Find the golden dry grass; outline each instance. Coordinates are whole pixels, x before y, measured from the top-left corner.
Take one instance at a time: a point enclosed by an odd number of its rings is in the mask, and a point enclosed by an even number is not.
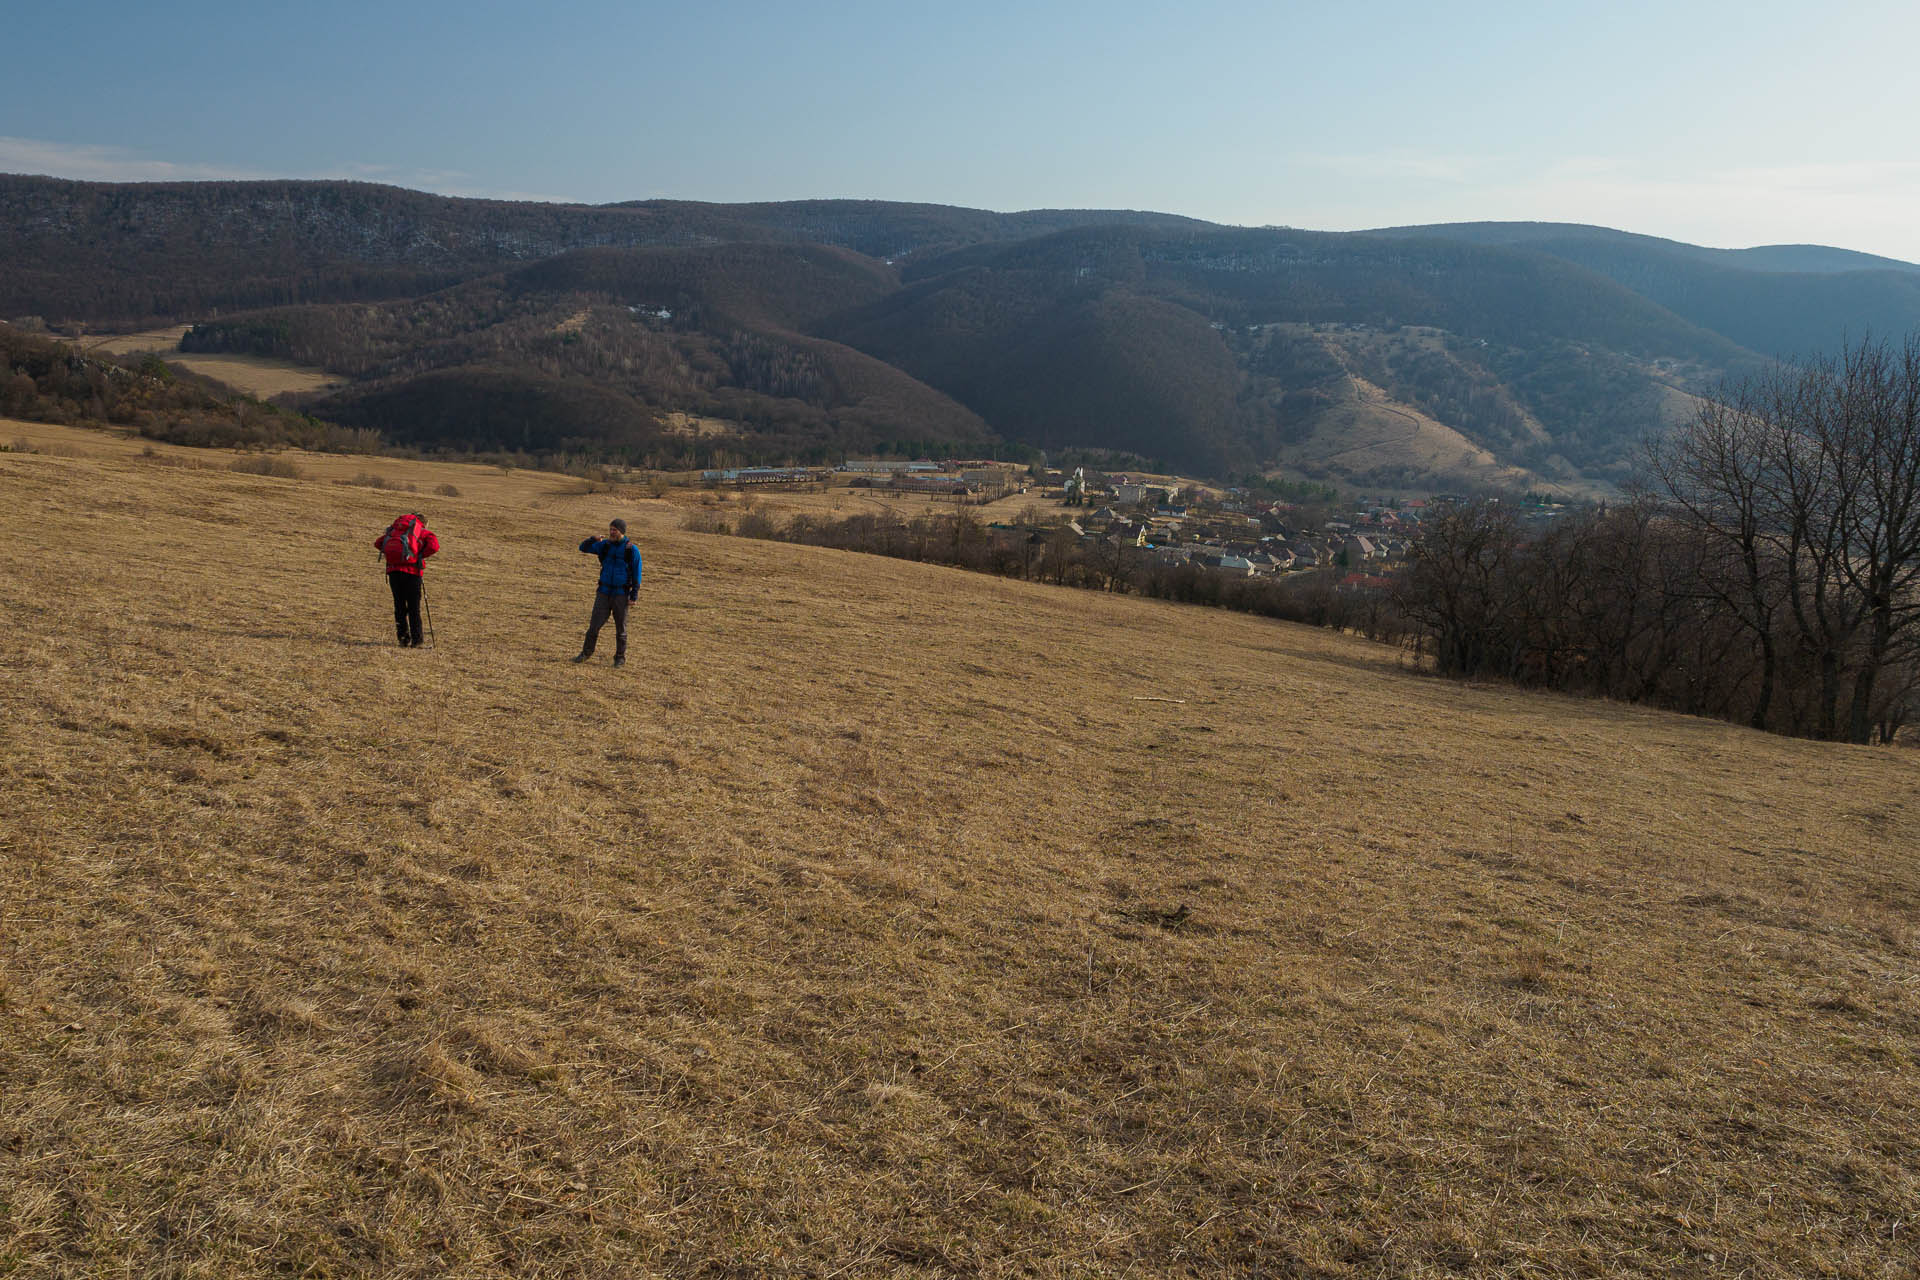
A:
[[[0,1274],[43,1276],[464,1275],[1898,1276],[1912,1274],[1920,1129],[1915,754],[1775,740],[1716,723],[1413,676],[1388,649],[1250,618],[968,576],[938,568],[681,532],[676,508],[567,493],[560,478],[411,463],[465,496],[418,499],[447,546],[429,576],[438,648],[398,651],[369,542],[401,501],[368,488],[165,465],[128,442],[65,433],[69,453],[0,453]],[[649,558],[629,667],[573,666],[594,566],[572,548],[614,513],[629,516]]]
[[[220,381],[233,388],[262,399],[290,393],[306,393],[342,386],[343,380],[318,369],[266,357],[235,354],[175,353],[165,355],[168,362]]]
[[[662,415],[662,427],[671,434],[705,437],[723,436],[736,433],[738,429],[737,425],[722,419],[691,414],[679,411],[669,411]]]
[[[1494,454],[1432,417],[1393,401],[1384,390],[1358,377],[1349,376],[1351,397],[1322,413],[1316,420],[1312,436],[1297,448],[1299,462],[1319,468],[1331,467],[1345,474],[1363,474],[1377,467],[1436,473],[1485,484],[1522,488],[1542,483],[1531,472],[1501,463]]]
[[[216,379],[244,393],[263,399],[282,394],[311,392],[341,386],[342,379],[312,367],[273,358],[228,353],[183,353],[178,350],[179,341],[189,326],[180,325],[138,333],[84,338],[76,344],[89,351],[122,355],[151,351],[161,354],[170,363]]]
[[[758,511],[781,521],[800,513],[828,519],[841,519],[856,515],[890,515],[910,520],[927,514],[944,515],[963,510],[982,521],[1010,520],[1023,515],[1030,506],[1045,517],[1064,514],[1057,502],[1047,500],[1036,491],[1014,493],[982,503],[970,501],[962,508],[949,495],[830,484],[817,486],[749,486],[742,488],[683,488],[670,494],[682,506],[715,508],[724,519],[737,520],[742,513]]]
[[[132,333],[107,335],[88,335],[74,341],[88,352],[121,355],[146,352],[175,352],[181,339],[191,326],[185,323]]]

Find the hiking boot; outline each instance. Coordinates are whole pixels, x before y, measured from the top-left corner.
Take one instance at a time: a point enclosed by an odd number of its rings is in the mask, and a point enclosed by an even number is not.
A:
[[[612,666],[616,668],[622,667],[625,661],[624,656],[616,656],[612,662]]]
[[[592,657],[591,653],[583,652],[570,659],[571,662],[577,664],[586,662]]]

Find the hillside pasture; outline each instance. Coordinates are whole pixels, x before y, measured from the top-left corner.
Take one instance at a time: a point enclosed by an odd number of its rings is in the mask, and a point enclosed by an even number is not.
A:
[[[1891,1276],[1912,1273],[1920,1138],[1920,842],[1915,753],[1797,743],[1700,720],[1418,676],[1389,648],[1254,618],[681,530],[677,506],[581,492],[566,477],[439,464],[303,458],[298,478],[232,473],[223,456],[11,422],[0,426],[0,493],[0,1275],[1087,1276]],[[395,512],[395,494],[335,480],[336,462],[460,491],[422,501],[446,548],[428,572],[437,646],[400,651],[369,541]],[[595,569],[574,545],[618,513],[648,556],[629,666],[574,665]]]
[[[1434,478],[1432,482],[1456,487],[1493,486],[1519,489],[1555,487],[1523,469],[1501,463],[1495,455],[1429,415],[1393,401],[1383,390],[1359,377],[1351,377],[1351,395],[1317,416],[1310,436],[1285,454],[1287,462],[1310,476],[1362,477],[1382,473]]]
[[[75,343],[89,353],[120,355],[149,352],[162,353],[177,353],[179,342],[191,326],[185,323],[125,334],[89,335]]]
[[[1047,499],[1038,492],[1014,493],[983,503],[972,502],[960,507],[951,495],[848,486],[839,482],[817,487],[747,486],[740,488],[692,488],[673,491],[678,501],[718,508],[731,523],[743,512],[759,511],[779,520],[798,513],[837,519],[855,515],[888,515],[910,520],[927,514],[949,514],[961,509],[984,521],[1013,519],[1030,507],[1052,516],[1065,512],[1056,499]]]
[[[235,389],[264,400],[287,394],[303,394],[333,389],[345,385],[342,380],[321,370],[267,357],[225,353],[184,353],[175,351],[164,356],[168,362],[217,380]]]
[[[696,438],[719,438],[739,433],[738,425],[721,419],[678,411],[670,411],[661,416],[662,429],[671,434],[688,436]]]
[[[152,352],[160,355],[169,363],[215,379],[239,391],[263,400],[286,394],[301,394],[333,389],[344,385],[342,380],[322,370],[284,360],[230,353],[185,353],[177,347],[190,325],[176,325],[129,334],[85,338],[75,343],[88,352],[116,355]]]
[[[485,465],[457,465],[386,456],[310,452],[288,448],[265,454],[178,446],[118,432],[0,418],[0,444],[24,443],[28,448],[52,454],[126,463],[146,469],[169,468],[221,471],[270,458],[294,468],[301,480],[314,484],[364,488],[381,494],[379,501],[395,510],[423,510],[431,516],[447,497],[438,490],[451,486],[464,497],[507,502],[537,510],[607,487],[566,475]],[[621,501],[641,508],[655,501],[627,490]]]

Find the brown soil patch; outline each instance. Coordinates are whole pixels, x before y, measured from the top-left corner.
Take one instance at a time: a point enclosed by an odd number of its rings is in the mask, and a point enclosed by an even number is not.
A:
[[[662,415],[662,428],[672,434],[700,437],[715,437],[737,434],[735,425],[724,420],[676,411],[670,411]]]

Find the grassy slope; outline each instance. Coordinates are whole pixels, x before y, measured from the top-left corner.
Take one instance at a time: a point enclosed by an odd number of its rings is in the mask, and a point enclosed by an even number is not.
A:
[[[222,382],[239,391],[265,400],[288,392],[305,393],[339,386],[341,380],[321,369],[288,361],[250,355],[181,353],[177,345],[188,326],[178,325],[138,333],[84,338],[74,344],[86,352],[120,355],[150,351],[163,355],[168,362]]]
[[[684,534],[666,504],[573,495],[560,478],[381,462],[470,496],[412,498],[325,482],[364,463],[317,459],[299,481],[164,466],[104,437],[0,424],[66,453],[0,454],[0,778],[0,1274],[1077,1274],[1892,1275],[1912,1262],[1917,1107],[1915,758],[1770,739],[1719,724],[1418,678],[1381,649],[1306,629],[852,556]],[[650,565],[628,670],[572,666],[592,571],[571,546],[617,510],[633,518]],[[430,580],[439,648],[396,651],[368,540],[400,505],[424,505],[448,547]]]

